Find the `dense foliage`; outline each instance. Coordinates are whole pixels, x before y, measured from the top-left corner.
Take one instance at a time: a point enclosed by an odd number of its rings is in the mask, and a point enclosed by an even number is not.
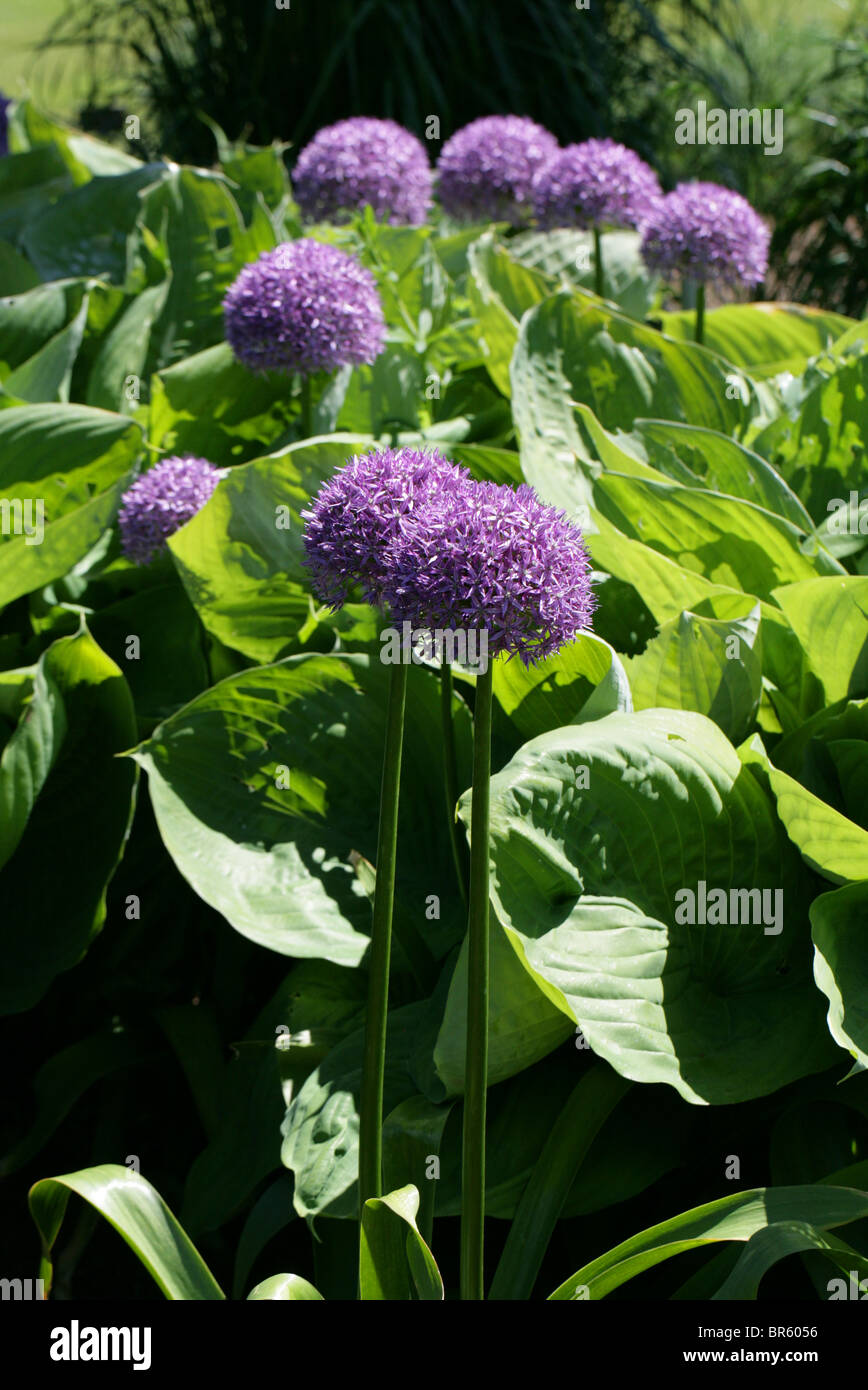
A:
[[[77,1211],[62,1225],[65,1196],[78,1192],[126,1237],[169,1298],[438,1297],[455,1287],[467,963],[441,753],[436,661],[409,669],[386,1081],[385,1178],[390,1196],[369,1205],[358,1272],[356,1152],[377,811],[388,669],[381,660],[380,617],[359,596],[336,612],[313,597],[302,516],[332,474],[373,447],[435,448],[482,482],[527,485],[582,526],[598,604],[591,631],[531,666],[494,662],[487,1193],[492,1298],[605,1296],[639,1274],[639,1296],[752,1297],[763,1289],[824,1298],[840,1270],[868,1272],[868,507],[863,494],[868,324],[791,303],[709,308],[699,346],[692,311],[666,310],[633,231],[604,232],[605,298],[592,290],[591,232],[451,224],[436,209],[422,227],[380,223],[368,211],[303,232],[355,258],[375,282],[387,325],[384,351],[302,380],[249,369],[228,345],[222,306],[243,269],[303,231],[280,150],[222,141],[215,169],[142,161],[52,124],[25,102],[10,113],[10,155],[0,162],[0,951],[10,1070],[2,1165],[22,1265],[33,1257],[24,1193],[43,1238],[45,1276],[58,1250],[55,1290],[104,1296],[117,1286],[115,1233]],[[137,477],[159,459],[194,458],[226,471],[149,564],[125,553],[118,513]],[[461,793],[469,786],[475,676],[459,666],[449,709]],[[123,1266],[124,1294],[153,1296],[153,1285],[132,1258]]]

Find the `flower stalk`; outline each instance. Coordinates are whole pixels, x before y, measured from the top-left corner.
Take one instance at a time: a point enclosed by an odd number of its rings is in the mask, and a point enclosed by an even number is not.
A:
[[[464,1111],[463,1118],[461,1245],[460,1260],[460,1288],[462,1301],[484,1299],[484,1227],[486,1150],[485,1145],[488,1055],[489,966],[489,824],[493,669],[491,665],[477,678],[476,693],[471,820],[470,885],[468,919],[468,968]]]

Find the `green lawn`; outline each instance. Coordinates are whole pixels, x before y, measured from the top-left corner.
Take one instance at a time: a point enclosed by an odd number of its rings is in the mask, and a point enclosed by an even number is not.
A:
[[[12,97],[31,96],[42,109],[56,117],[71,119],[89,94],[89,55],[81,48],[58,49],[47,53],[37,53],[37,45],[62,21],[70,19],[70,8],[66,0],[0,0],[0,90]],[[79,2],[74,13],[80,14],[83,7]]]

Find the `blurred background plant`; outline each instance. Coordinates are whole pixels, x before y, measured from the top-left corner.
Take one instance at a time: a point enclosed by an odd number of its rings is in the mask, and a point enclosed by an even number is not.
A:
[[[67,10],[58,0],[38,0],[23,11],[14,0],[0,0],[0,25],[7,40],[0,62],[0,88],[19,96],[27,85],[40,104],[100,135],[122,139],[125,115],[139,114],[142,134],[136,152],[207,165],[215,156],[214,137],[203,114],[236,139],[262,144],[282,139],[298,149],[323,125],[353,114],[388,115],[423,136],[428,116],[438,116],[442,138],[478,115],[505,111],[532,115],[565,143],[608,134],[635,148],[655,166],[667,188],[682,178],[708,178],[737,189],[775,224],[769,293],[862,316],[868,295],[864,262],[868,192],[868,0],[821,0],[794,10],[790,0],[595,0],[586,10],[564,0],[395,0],[331,0],[328,6],[297,1],[285,10],[270,0],[89,0]],[[783,110],[784,150],[774,157],[756,145],[676,145],[675,112],[702,99],[711,107]],[[430,140],[433,159],[441,142]]]

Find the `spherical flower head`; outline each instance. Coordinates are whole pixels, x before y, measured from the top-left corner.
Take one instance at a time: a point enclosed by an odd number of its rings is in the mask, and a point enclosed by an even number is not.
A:
[[[421,513],[432,498],[449,495],[469,481],[468,471],[455,465],[435,451],[403,448],[385,449],[353,457],[324,484],[308,509],[300,513],[306,523],[303,544],[315,594],[334,609],[341,607],[353,586],[360,585],[367,603],[381,604],[388,547],[409,520]]]
[[[594,139],[559,150],[536,174],[533,186],[534,212],[544,227],[576,227],[586,229],[594,227],[637,228],[644,222],[663,195],[656,174],[634,151],[608,138]]]
[[[369,203],[378,219],[394,224],[422,225],[430,205],[433,176],[424,144],[410,132],[392,120],[357,117],[322,128],[299,154],[292,177],[295,198],[306,220],[342,222]]]
[[[139,564],[147,564],[159,553],[165,550],[168,538],[196,514],[208,501],[227,469],[219,469],[205,459],[192,456],[173,456],[163,460],[139,477],[124,494],[118,518],[122,549],[128,558]]]
[[[562,511],[541,502],[531,487],[470,482],[450,496],[433,500],[417,517],[409,518],[390,547],[384,595],[397,622],[409,621],[414,630],[487,631],[489,654],[517,654],[527,666],[553,653],[588,626],[596,604],[591,587],[590,560],[579,528]]]
[[[226,338],[236,358],[253,371],[274,370],[307,374],[334,369],[347,364],[373,363],[384,347],[385,328],[383,312],[374,277],[357,260],[337,248],[308,238],[282,244],[242,269],[223,300]]]
[[[0,93],[0,157],[5,156],[8,152],[8,109],[11,104],[11,100]]]
[[[505,220],[515,225],[524,224],[532,210],[532,181],[539,168],[558,151],[558,142],[552,134],[528,118],[516,116],[481,117],[456,132],[444,145],[437,165],[439,200],[448,214],[461,220]]]
[[[709,182],[679,184],[657,204],[643,228],[642,255],[649,268],[665,273],[680,272],[683,277],[703,283],[721,281],[734,285],[745,283],[752,285],[763,280],[767,270],[770,231],[746,199],[731,190]]]

